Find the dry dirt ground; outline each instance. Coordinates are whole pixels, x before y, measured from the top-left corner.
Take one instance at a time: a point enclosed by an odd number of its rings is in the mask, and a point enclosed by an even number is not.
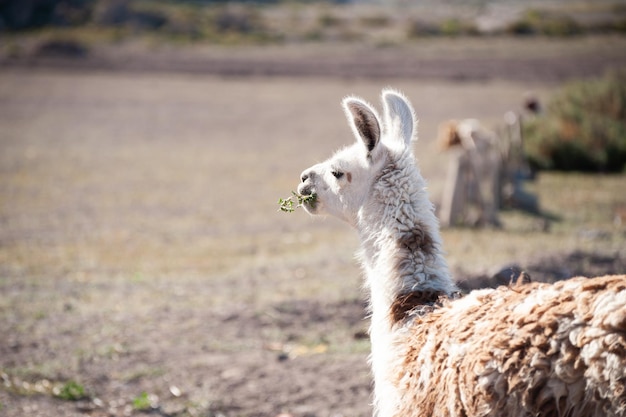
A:
[[[137,41],[111,45],[91,46],[85,53],[75,54],[76,46],[70,41],[46,41],[36,38],[20,42],[13,41],[0,46],[0,66],[19,68],[39,67],[64,69],[71,68],[87,70],[104,69],[108,71],[141,72],[145,71],[227,76],[308,77],[363,78],[385,80],[427,78],[454,81],[483,81],[499,79],[521,82],[562,82],[569,79],[596,76],[611,68],[626,66],[625,37],[617,35],[537,38],[480,37],[459,39],[445,37],[419,40],[412,43],[384,46],[354,43],[297,44],[235,47],[163,45],[159,47]]]
[[[291,214],[277,212],[277,201],[296,187],[300,171],[353,140],[338,103],[347,94],[356,93],[377,104],[380,88],[392,84],[412,98],[419,116],[421,137],[416,150],[435,199],[445,174],[445,158],[431,147],[438,122],[455,117],[476,117],[490,124],[500,123],[504,111],[517,108],[524,93],[530,89],[545,98],[559,85],[538,78],[521,82],[498,71],[479,81],[451,82],[446,79],[311,77],[225,77],[185,73],[7,68],[0,72],[0,394],[0,416],[121,416],[128,415],[197,416],[364,416],[369,415],[371,383],[366,361],[369,348],[359,271],[352,257],[358,242],[350,229],[334,220],[311,219],[301,211]],[[475,232],[467,230],[445,232],[446,248],[455,270],[467,280],[505,262],[520,262],[536,276],[549,277],[626,271],[623,230],[603,216],[587,237],[559,230],[543,235],[532,230]],[[529,241],[546,241],[550,248],[502,243]],[[623,183],[623,177],[606,179],[614,191]],[[500,256],[488,253],[497,246],[505,249]]]

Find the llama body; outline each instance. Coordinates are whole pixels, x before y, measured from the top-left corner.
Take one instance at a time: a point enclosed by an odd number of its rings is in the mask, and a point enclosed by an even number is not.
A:
[[[626,415],[626,276],[608,277],[590,281],[574,280],[552,286],[539,284],[474,292],[460,299],[454,299],[457,292],[441,250],[439,226],[412,152],[416,121],[410,104],[401,94],[388,90],[383,92],[383,118],[363,100],[350,96],[342,104],[358,142],[302,173],[298,193],[305,195],[315,194],[318,198],[304,206],[311,214],[330,214],[346,221],[357,230],[361,243],[360,257],[370,294],[372,355],[371,364],[375,382],[374,397],[375,414],[382,416],[479,416]]]
[[[451,302],[413,322],[405,332],[398,332],[396,343],[403,348],[397,352],[399,361],[392,364],[394,383],[402,400],[391,415],[414,416],[621,416],[626,415],[626,358],[626,313],[626,278],[621,275],[594,279],[580,278],[560,282],[554,285],[534,283],[512,287],[475,291],[462,299]]]

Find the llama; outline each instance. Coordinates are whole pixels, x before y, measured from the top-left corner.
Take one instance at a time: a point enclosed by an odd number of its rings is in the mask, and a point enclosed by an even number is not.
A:
[[[484,127],[477,119],[465,119],[460,121],[452,120],[440,125],[437,141],[442,150],[454,149],[451,155],[445,189],[440,212],[440,221],[443,226],[448,226],[461,224],[501,226],[497,215],[500,204],[500,180],[503,160],[500,150],[500,140],[495,134]]]
[[[348,97],[342,102],[348,121],[357,139],[356,143],[339,151],[326,161],[313,166],[302,173],[298,194],[317,197],[303,203],[309,214],[328,214],[344,220],[357,230],[361,244],[359,256],[370,295],[371,325],[371,364],[374,381],[374,416],[626,416],[626,276],[609,276],[592,279],[578,278],[551,285],[534,283],[474,291],[460,298],[442,253],[438,222],[411,149],[415,134],[416,120],[411,106],[404,96],[392,90],[383,90],[383,119],[370,104],[356,97]]]

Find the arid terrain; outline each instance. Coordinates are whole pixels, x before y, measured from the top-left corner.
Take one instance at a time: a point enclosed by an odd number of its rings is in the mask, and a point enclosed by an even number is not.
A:
[[[501,126],[505,111],[520,110],[524,94],[531,91],[544,101],[568,79],[592,76],[625,64],[624,37],[563,39],[536,46],[531,40],[437,41],[412,50],[392,49],[345,52],[340,45],[329,51],[270,47],[266,54],[248,50],[157,51],[141,59],[129,51],[84,61],[53,57],[3,61],[0,73],[0,416],[276,416],[282,413],[296,417],[369,416],[371,381],[367,364],[369,347],[364,296],[354,255],[358,243],[352,229],[332,219],[313,219],[302,211],[279,213],[277,201],[295,189],[301,171],[353,140],[339,104],[344,95],[357,94],[377,105],[380,89],[392,85],[411,98],[420,121],[416,153],[435,202],[440,198],[448,159],[433,146],[438,124],[450,118],[476,117],[491,127]],[[541,173],[527,189],[539,196],[543,216],[503,212],[503,230],[445,229],[444,247],[457,280],[481,280],[504,265],[517,263],[539,281],[626,271],[626,176]]]

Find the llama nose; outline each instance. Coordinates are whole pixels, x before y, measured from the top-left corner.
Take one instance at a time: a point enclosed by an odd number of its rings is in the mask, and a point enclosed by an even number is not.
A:
[[[305,171],[301,174],[301,182],[306,182],[309,178],[313,177],[314,173],[311,171],[307,171],[309,170]]]

